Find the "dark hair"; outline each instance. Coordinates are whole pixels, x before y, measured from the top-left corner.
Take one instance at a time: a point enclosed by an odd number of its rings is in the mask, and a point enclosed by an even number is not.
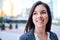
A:
[[[35,27],[34,24],[32,20],[33,13],[36,7],[37,6],[42,4],[46,9],[48,14],[48,18],[49,18],[47,23],[46,26],[46,30],[44,31],[49,32],[50,32],[52,20],[51,13],[49,6],[47,4],[40,1],[37,1],[32,7],[30,11],[29,19],[28,19],[25,29],[26,33],[27,32],[31,29],[33,28],[33,31]]]

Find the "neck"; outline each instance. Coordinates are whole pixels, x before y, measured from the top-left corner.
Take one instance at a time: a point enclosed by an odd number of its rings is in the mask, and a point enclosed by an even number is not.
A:
[[[42,27],[36,27],[35,29],[35,33],[40,34],[38,35],[42,34],[40,35],[45,34],[46,34],[45,27],[44,28]]]
[[[47,39],[47,35],[48,35],[46,31],[45,32],[45,27],[35,27],[35,31],[34,31],[41,40],[48,40]],[[42,39],[42,38],[43,38],[44,39]]]

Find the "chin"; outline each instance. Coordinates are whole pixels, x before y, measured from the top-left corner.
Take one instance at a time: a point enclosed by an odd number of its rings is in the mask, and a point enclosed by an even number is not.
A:
[[[38,27],[43,27],[43,25],[38,25]]]

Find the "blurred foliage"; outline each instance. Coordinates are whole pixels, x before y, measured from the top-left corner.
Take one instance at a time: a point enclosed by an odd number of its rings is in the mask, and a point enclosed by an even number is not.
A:
[[[0,17],[0,24],[3,20],[3,17]]]
[[[2,27],[2,25],[3,17],[0,17],[0,27]]]

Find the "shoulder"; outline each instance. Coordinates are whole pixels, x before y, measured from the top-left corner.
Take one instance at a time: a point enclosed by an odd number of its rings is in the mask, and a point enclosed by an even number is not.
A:
[[[0,39],[1,40],[1,37]]]
[[[50,38],[53,39],[58,40],[57,34],[53,32],[50,32]]]
[[[32,31],[28,31],[30,32],[27,32],[20,36],[20,40],[25,40],[29,39],[33,36],[32,33],[33,35]]]
[[[53,36],[57,36],[57,34],[53,32],[50,32],[50,35]]]
[[[26,40],[27,38],[27,33],[24,33],[24,34],[20,36],[20,40]]]

